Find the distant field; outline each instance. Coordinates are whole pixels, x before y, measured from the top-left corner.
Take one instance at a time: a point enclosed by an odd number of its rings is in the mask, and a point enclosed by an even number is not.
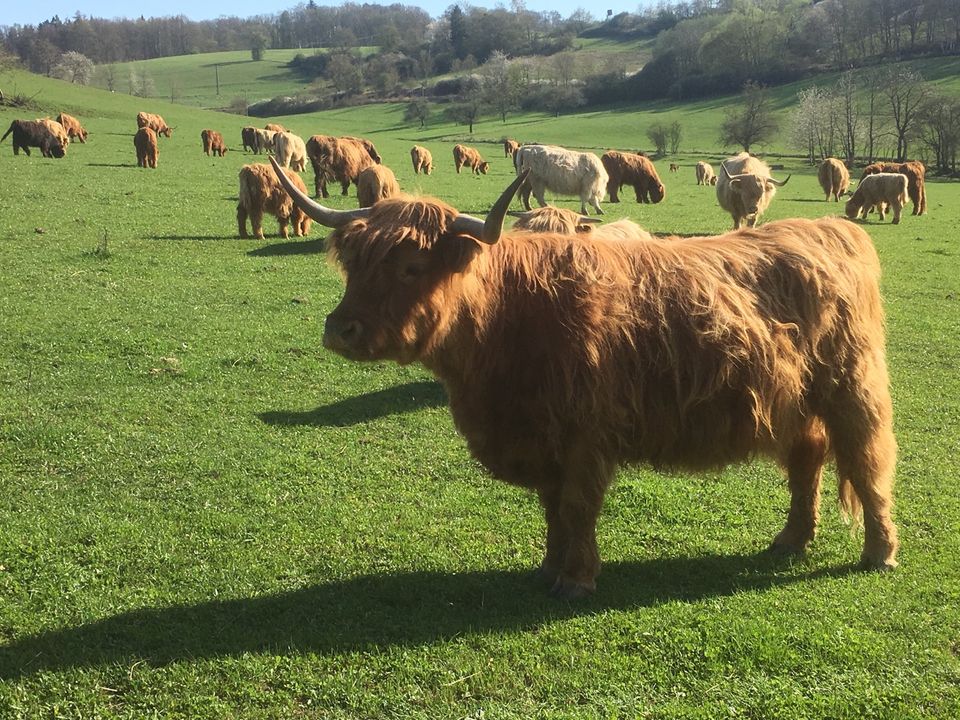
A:
[[[782,476],[772,464],[756,463],[690,478],[635,468],[622,470],[601,517],[599,532],[604,568],[595,597],[574,605],[551,600],[528,575],[542,553],[544,523],[535,497],[490,479],[471,458],[450,417],[442,388],[420,367],[351,363],[321,349],[322,324],[344,289],[339,273],[324,260],[326,229],[283,241],[268,217],[266,240],[238,240],[235,216],[238,169],[258,158],[237,149],[245,118],[13,73],[0,75],[0,87],[36,96],[37,111],[0,110],[0,129],[16,118],[66,110],[82,118],[92,137],[59,161],[12,155],[9,137],[0,150],[0,719],[101,719],[580,719],[691,718],[948,720],[960,716],[960,276],[960,183],[930,182],[928,216],[866,225],[881,256],[899,456],[896,517],[903,542],[900,569],[883,576],[852,571],[862,542],[838,517],[833,471],[827,473],[821,531],[808,557],[789,564],[759,554],[782,525],[789,502]],[[680,119],[688,138],[684,155],[656,161],[668,193],[659,205],[604,204],[610,219],[627,215],[657,234],[714,234],[729,229],[712,189],[694,185],[693,161],[721,157],[712,127],[731,98],[679,106],[661,105],[560,117],[528,116],[477,125],[478,146],[493,165],[489,176],[455,175],[450,150],[466,128],[435,123],[420,131],[401,122],[401,106],[371,106],[279,119],[297,132],[359,133],[373,139],[405,190],[438,196],[467,212],[483,214],[514,173],[495,142],[504,134],[589,148],[646,146],[643,130],[652,119]],[[781,175],[794,174],[772,203],[768,219],[836,214],[840,207],[824,202],[812,169],[788,157]],[[141,109],[162,113],[176,131],[162,143],[158,170],[136,168],[131,139]],[[232,149],[223,159],[203,156],[198,135],[205,126],[222,130]],[[415,141],[433,150],[435,174],[414,177],[407,152]],[[354,191],[328,200],[335,208],[355,207]]]

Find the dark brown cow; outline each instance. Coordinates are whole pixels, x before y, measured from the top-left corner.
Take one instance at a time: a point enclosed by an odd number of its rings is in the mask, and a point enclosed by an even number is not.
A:
[[[772,543],[777,550],[801,553],[815,536],[822,466],[830,453],[836,457],[841,499],[847,511],[864,510],[863,566],[879,569],[895,567],[898,539],[891,515],[895,455],[877,255],[867,234],[853,223],[837,218],[787,220],[713,237],[622,242],[545,233],[501,233],[502,219],[525,172],[503,194],[485,220],[464,215],[440,200],[389,198],[368,209],[341,211],[326,209],[286,182],[298,205],[319,222],[337,228],[326,240],[346,279],[345,295],[325,321],[324,346],[351,360],[421,362],[445,384],[454,418],[473,455],[498,478],[537,491],[547,518],[546,552],[539,571],[558,596],[577,597],[593,591],[600,566],[595,527],[605,493],[620,464],[647,462],[662,469],[709,470],[766,454],[787,470],[792,499],[786,525]]]
[[[607,190],[610,196],[610,202],[619,203],[618,193],[623,185],[631,185],[635,190],[636,198],[638,203],[659,203],[665,197],[665,188],[659,177],[653,164],[646,156],[630,153],[615,151],[608,151],[600,158],[608,177]]]
[[[225,145],[222,134],[216,131],[208,129],[204,129],[201,133],[201,137],[204,153],[209,156],[211,154],[222,157],[228,150]]]
[[[351,183],[356,184],[361,171],[377,162],[379,155],[369,141],[347,136],[340,138],[323,135],[314,135],[305,144],[307,154],[314,169],[316,197],[329,197],[326,185],[327,180],[332,180],[341,184],[343,195],[347,195]]]
[[[54,133],[46,122],[39,120],[13,120],[11,124],[0,140],[1,143],[7,136],[12,134],[12,142],[14,154],[18,156],[21,149],[29,156],[31,147],[38,147],[44,157],[63,158],[66,153],[68,141],[64,142],[64,137],[58,133]]]
[[[136,151],[138,167],[157,168],[159,151],[158,148],[158,137],[156,132],[152,128],[146,127],[141,127],[134,136],[133,141]]]
[[[258,139],[257,128],[250,126],[246,126],[241,129],[241,137],[244,151],[251,150],[256,154],[260,154],[261,148]]]
[[[453,156],[455,161],[456,171],[459,174],[463,166],[467,166],[471,168],[474,174],[487,174],[489,167],[489,162],[483,160],[479,152],[475,149],[458,143],[453,149]]]
[[[870,174],[883,173],[900,173],[908,177],[908,195],[913,204],[912,215],[921,215],[926,213],[927,205],[925,186],[925,167],[923,163],[918,161],[908,161],[901,163],[874,163],[866,166],[861,177],[861,181]]]
[[[85,143],[89,133],[84,129],[79,121],[74,117],[68,114],[62,112],[57,116],[56,121],[62,125],[71,140],[76,139],[81,143]]]

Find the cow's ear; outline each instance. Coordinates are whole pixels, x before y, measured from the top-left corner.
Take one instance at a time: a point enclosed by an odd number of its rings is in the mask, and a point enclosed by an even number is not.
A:
[[[472,260],[481,251],[481,245],[477,240],[467,235],[458,234],[444,236],[438,243],[439,254],[444,268],[451,273],[461,273],[467,268]]]
[[[593,224],[582,223],[578,223],[575,229],[578,234],[583,234],[592,232],[593,228]]]

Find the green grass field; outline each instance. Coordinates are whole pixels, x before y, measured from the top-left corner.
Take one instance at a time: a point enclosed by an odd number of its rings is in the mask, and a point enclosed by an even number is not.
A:
[[[789,499],[778,469],[762,462],[690,478],[625,468],[608,497],[599,530],[604,567],[595,596],[576,605],[551,600],[529,575],[542,553],[544,524],[535,497],[487,477],[454,429],[441,388],[421,368],[351,363],[321,349],[322,323],[343,292],[339,273],[324,261],[324,230],[284,242],[268,217],[266,241],[236,239],[237,170],[255,157],[236,150],[244,118],[91,90],[17,73],[0,79],[43,104],[37,112],[0,111],[0,123],[64,109],[82,118],[92,137],[59,161],[12,155],[9,137],[0,148],[0,302],[0,718],[424,718],[784,718],[954,718],[960,715],[960,324],[960,185],[930,181],[928,216],[866,225],[882,258],[899,455],[896,515],[902,538],[901,568],[885,576],[855,572],[862,539],[841,523],[829,472],[820,533],[808,557],[786,565],[759,553],[782,526]],[[465,130],[449,125],[406,128],[397,106],[377,106],[280,119],[295,131],[363,134],[373,139],[405,190],[438,195],[465,211],[483,214],[513,174],[496,146],[479,144],[493,166],[489,176],[455,175],[449,150]],[[531,117],[477,126],[479,141],[506,135],[594,148],[637,146],[649,111],[626,110],[557,118]],[[660,205],[605,204],[610,218],[628,215],[655,233],[714,234],[729,228],[711,189],[695,186],[690,154],[677,175],[658,162],[668,195]],[[767,218],[832,215],[810,168],[787,159],[792,181],[778,193]],[[158,170],[137,169],[131,140],[137,110],[160,112],[177,130],[162,143]],[[656,109],[695,125],[719,118],[720,102]],[[198,135],[204,126],[221,130],[234,150],[222,159],[203,156]],[[437,169],[431,177],[413,177],[407,150],[416,141],[432,149]],[[711,149],[708,129],[691,129],[692,147]],[[354,195],[329,200],[334,207],[354,207]]]

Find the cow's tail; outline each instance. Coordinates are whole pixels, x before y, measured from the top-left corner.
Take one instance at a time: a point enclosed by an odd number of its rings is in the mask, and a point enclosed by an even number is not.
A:
[[[8,129],[0,139],[1,143],[13,130],[15,126],[16,122],[17,121],[13,121]]]
[[[862,521],[862,509],[860,501],[848,477],[839,473],[838,484],[838,498],[841,514],[846,522],[850,524],[853,529],[858,528]]]

